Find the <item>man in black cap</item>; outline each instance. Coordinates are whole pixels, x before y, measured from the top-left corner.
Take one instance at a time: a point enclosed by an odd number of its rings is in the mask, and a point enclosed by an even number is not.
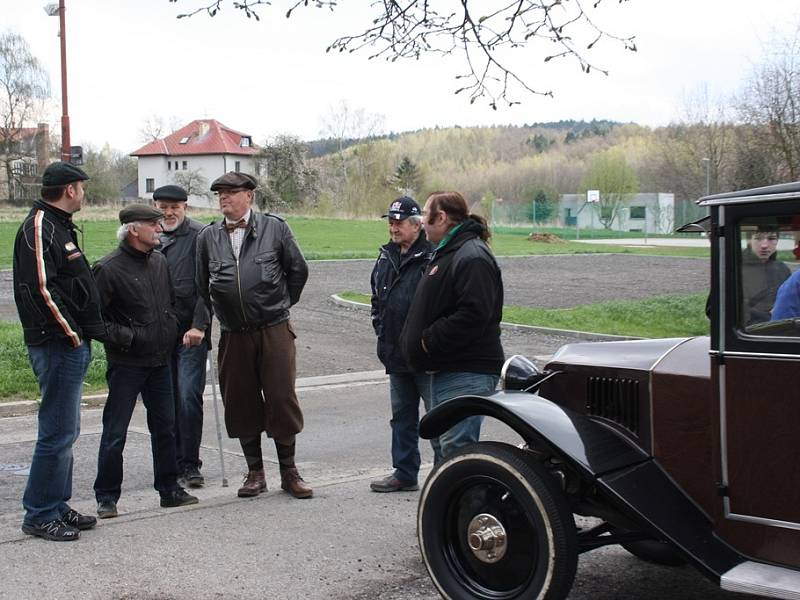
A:
[[[418,489],[418,476],[421,460],[418,444],[419,406],[421,397],[429,408],[422,376],[413,372],[402,355],[399,339],[413,297],[432,249],[422,228],[422,217],[419,205],[410,197],[401,197],[392,202],[387,213],[390,242],[382,246],[371,275],[372,305],[372,324],[377,337],[377,354],[389,375],[391,411],[391,454],[394,471],[389,475],[371,482],[370,487],[375,492],[413,491]],[[438,440],[433,439],[434,454],[438,456]]]
[[[166,256],[175,293],[175,308],[178,321],[178,333],[171,361],[173,392],[176,407],[175,426],[178,472],[189,487],[198,488],[204,486],[204,478],[200,471],[202,464],[199,456],[203,426],[203,396],[206,380],[206,363],[211,339],[210,325],[211,319],[205,303],[199,299],[195,284],[195,255],[197,234],[205,226],[197,221],[187,217],[187,191],[178,185],[165,185],[154,190],[153,197],[156,207],[164,213],[161,228],[159,251]]]
[[[160,494],[162,507],[174,507],[197,503],[197,498],[186,493],[177,483],[176,444],[174,426],[175,414],[170,367],[170,361],[177,332],[177,321],[174,309],[174,294],[166,258],[153,250],[159,245],[160,221],[165,215],[159,210],[148,205],[135,204],[124,207],[119,213],[118,248],[98,261],[93,267],[108,334],[103,338],[107,359],[107,379],[109,391],[103,413],[103,427],[98,456],[98,471],[94,486],[100,518],[116,517],[123,476],[123,453],[128,427],[139,393],[148,412],[147,421],[151,437],[155,488]]]
[[[84,194],[83,182],[89,178],[82,170],[68,163],[57,162],[49,165],[43,173],[41,194],[42,200],[36,202],[17,232],[13,257],[14,294],[30,361],[38,382],[42,399],[38,414],[38,437],[23,498],[25,513],[22,530],[27,534],[55,541],[78,540],[81,531],[95,526],[96,518],[78,514],[68,504],[72,492],[73,446],[79,435],[81,388],[91,357],[90,339],[102,336],[105,330],[100,310],[99,295],[87,261],[78,245],[72,215],[80,210]]]
[[[197,242],[197,278],[198,292],[213,310],[221,325],[218,359],[226,427],[229,436],[239,438],[248,466],[248,473],[238,493],[240,497],[255,496],[266,490],[260,434],[264,431],[275,441],[283,489],[298,498],[310,498],[314,492],[303,480],[295,466],[295,437],[303,428],[303,416],[295,391],[295,334],[289,320],[289,310],[299,299],[308,276],[307,264],[288,225],[275,215],[257,213],[252,210],[256,180],[245,173],[229,172],[214,181],[210,189],[217,193],[224,219],[207,227],[199,234]]]

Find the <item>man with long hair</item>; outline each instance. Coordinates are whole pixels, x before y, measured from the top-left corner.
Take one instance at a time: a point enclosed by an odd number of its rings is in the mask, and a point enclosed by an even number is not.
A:
[[[427,198],[423,211],[423,225],[428,239],[434,246],[433,254],[417,288],[401,337],[401,343],[405,357],[414,369],[425,374],[432,407],[456,396],[466,394],[492,394],[497,384],[504,359],[500,336],[500,324],[503,302],[503,285],[500,269],[487,243],[490,235],[485,219],[470,212],[466,201],[459,192],[434,192]],[[446,458],[462,447],[479,440],[482,416],[472,416],[460,422],[439,437],[442,458]]]

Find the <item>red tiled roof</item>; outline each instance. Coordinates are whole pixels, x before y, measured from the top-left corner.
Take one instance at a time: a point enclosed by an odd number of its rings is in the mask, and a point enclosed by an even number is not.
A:
[[[166,156],[220,154],[253,155],[258,152],[258,148],[252,144],[248,147],[240,146],[242,136],[250,139],[250,135],[233,130],[213,119],[203,119],[194,121],[162,139],[156,139],[130,154],[133,156],[168,155]],[[184,144],[180,143],[184,138],[188,138]]]

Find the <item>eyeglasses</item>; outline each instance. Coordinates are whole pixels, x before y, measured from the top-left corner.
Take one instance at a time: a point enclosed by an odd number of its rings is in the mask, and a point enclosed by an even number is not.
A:
[[[219,197],[234,195],[241,192],[246,191],[244,188],[235,188],[233,189],[225,189],[216,191],[215,194]]]

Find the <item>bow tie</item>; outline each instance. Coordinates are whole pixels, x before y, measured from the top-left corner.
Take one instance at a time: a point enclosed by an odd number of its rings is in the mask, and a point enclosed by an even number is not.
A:
[[[225,230],[229,233],[233,232],[236,228],[247,228],[248,224],[244,219],[240,219],[240,220],[234,223],[230,223],[226,220],[224,224]]]

